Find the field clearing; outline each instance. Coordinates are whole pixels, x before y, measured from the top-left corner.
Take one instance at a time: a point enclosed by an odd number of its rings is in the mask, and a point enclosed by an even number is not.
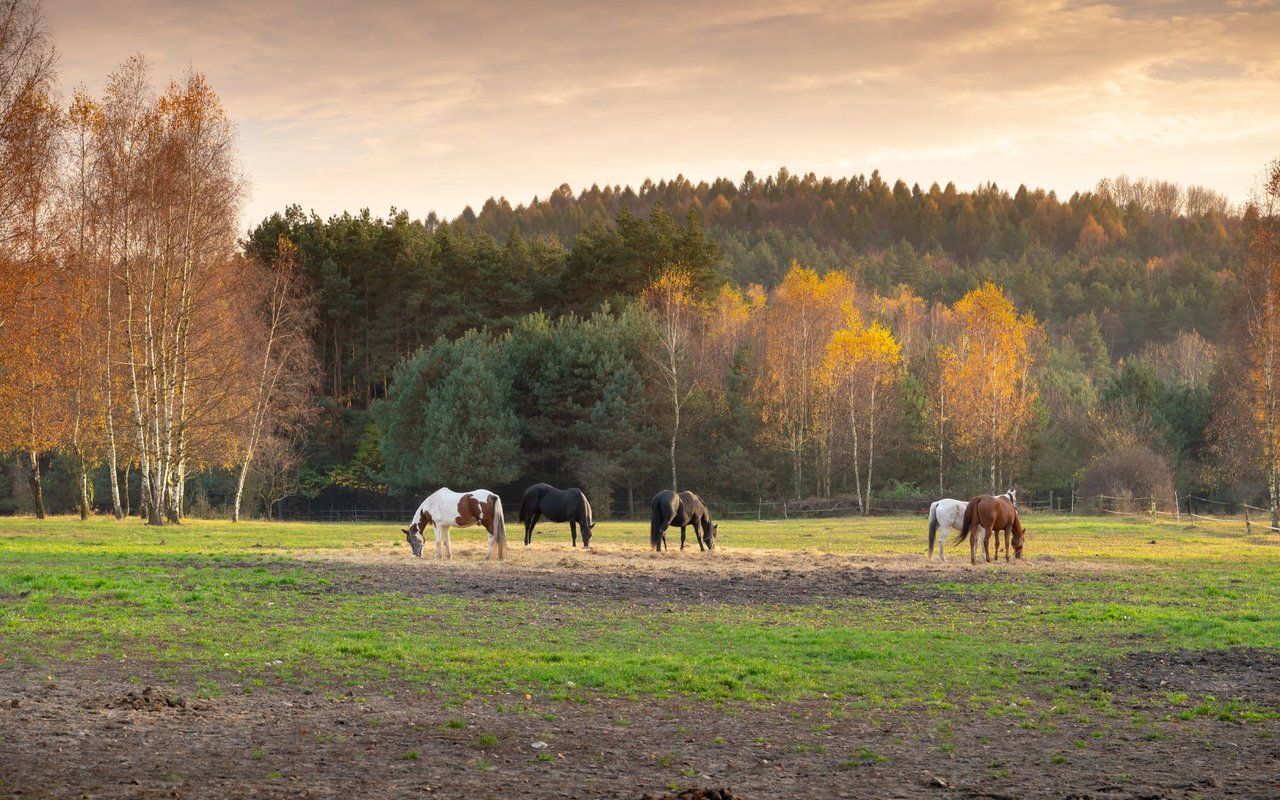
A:
[[[1140,520],[1029,516],[1025,561],[970,566],[967,547],[949,548],[948,562],[926,561],[923,517],[724,522],[717,551],[700,553],[691,535],[684,552],[650,553],[646,523],[601,522],[589,553],[569,546],[568,526],[541,524],[529,549],[513,523],[507,562],[484,562],[483,532],[454,531],[451,562],[412,558],[397,525],[193,522],[155,531],[135,522],[5,519],[0,528],[0,790],[51,795],[367,794],[504,796],[628,797],[692,785],[729,786],[749,798],[784,796],[802,786],[814,796],[1028,796],[1262,796],[1279,793],[1280,627],[1280,534],[1246,534],[1240,526],[1155,524]]]

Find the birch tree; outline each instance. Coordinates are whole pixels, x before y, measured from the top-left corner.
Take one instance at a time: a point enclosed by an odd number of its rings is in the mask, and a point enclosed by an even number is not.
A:
[[[774,291],[765,307],[757,315],[758,361],[755,394],[768,440],[789,454],[792,462],[793,486],[797,498],[804,494],[804,455],[815,440],[815,416],[822,390],[820,370],[827,342],[833,331],[839,327],[843,308],[854,300],[854,285],[845,273],[833,272],[821,278],[812,270],[793,265],[789,273]]]
[[[822,375],[828,390],[847,419],[858,504],[862,515],[868,514],[877,440],[881,434],[894,399],[893,394],[901,378],[902,362],[901,347],[889,329],[877,323],[865,328],[856,314],[850,316],[849,324],[832,335],[826,346]]]
[[[644,301],[653,313],[657,328],[655,345],[648,355],[656,375],[661,394],[670,401],[671,415],[669,446],[669,459],[671,474],[671,489],[678,492],[677,461],[677,446],[681,423],[681,413],[685,403],[694,390],[695,382],[691,368],[690,351],[693,341],[698,337],[705,322],[702,311],[694,300],[692,278],[688,272],[673,270],[663,274],[644,292]]]
[[[313,299],[304,292],[298,261],[298,250],[288,238],[281,234],[272,264],[264,267],[255,322],[261,337],[254,345],[259,354],[252,382],[252,402],[246,430],[242,433],[237,482],[232,514],[232,522],[238,522],[246,480],[261,443],[269,437],[272,445],[271,480],[264,480],[264,486],[281,487],[279,478],[290,471],[279,466],[291,460],[282,458],[285,453],[296,461],[296,448],[282,443],[292,441],[283,432],[304,418],[318,368],[310,338],[315,316]]]
[[[955,354],[954,368],[944,371],[947,394],[953,409],[949,416],[954,421],[955,443],[958,450],[971,454],[969,461],[984,464],[989,489],[996,492],[1009,477],[1009,472],[1025,451],[1036,392],[1030,374],[1031,359],[1029,340],[1038,327],[1031,315],[1020,315],[1000,287],[988,282],[964,296],[953,308],[959,332],[953,346]]]

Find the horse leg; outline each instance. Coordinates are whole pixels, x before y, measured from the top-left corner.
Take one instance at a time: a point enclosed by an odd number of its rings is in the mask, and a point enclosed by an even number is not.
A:
[[[572,546],[576,548],[577,546],[577,540],[578,536],[576,523],[572,518],[569,522],[571,532]]]
[[[485,559],[486,561],[491,560],[495,545],[496,538],[493,529],[493,525],[492,521],[488,521],[484,526],[488,535],[487,539],[488,543]]]
[[[698,520],[693,523],[693,525],[695,536],[701,552],[705,551],[703,533],[703,527],[702,520]]]
[[[680,548],[682,551],[685,547],[686,537],[686,525],[680,525],[681,537],[681,541]]]
[[[446,525],[442,527],[442,535],[444,547],[445,557],[447,560],[451,560],[451,551],[450,526]]]
[[[442,534],[441,526],[436,525],[434,526],[436,559],[440,560],[442,556],[441,552]]]
[[[528,546],[531,544],[531,539],[534,528],[539,520],[541,515],[540,511],[535,509],[528,517],[525,522],[525,545]]]

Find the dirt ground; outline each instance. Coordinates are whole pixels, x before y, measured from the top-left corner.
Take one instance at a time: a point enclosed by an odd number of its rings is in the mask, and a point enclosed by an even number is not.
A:
[[[252,693],[193,700],[190,685],[138,685],[113,664],[58,664],[53,673],[9,664],[0,668],[0,797],[259,797],[656,798],[668,794],[726,799],[871,797],[1104,798],[1280,797],[1280,722],[1244,723],[1207,718],[1134,724],[1131,714],[1086,722],[1062,715],[1050,729],[1023,729],[1019,720],[974,711],[843,713],[829,701],[758,705],[595,699],[588,703],[547,701],[520,695],[477,698],[452,707],[407,687],[384,686],[318,694],[282,685]],[[402,547],[306,555],[300,562],[317,581],[299,583],[299,591],[438,593],[470,597],[564,597],[662,604],[696,603],[820,602],[823,596],[924,599],[937,595],[940,581],[1018,580],[1021,574],[1059,569],[1050,561],[973,569],[966,564],[926,565],[919,559],[724,551],[711,556],[662,557],[618,546],[593,553],[536,544],[500,565],[481,564],[477,547],[458,547],[452,564],[409,559]],[[1151,698],[1173,691],[1280,707],[1280,657],[1270,650],[1140,653],[1098,668],[1097,684],[1112,690],[1114,706],[1144,708]]]

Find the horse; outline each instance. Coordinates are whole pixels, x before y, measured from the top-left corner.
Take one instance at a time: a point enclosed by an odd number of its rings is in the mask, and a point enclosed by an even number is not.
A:
[[[1005,548],[1006,562],[1010,560],[1010,543],[1017,559],[1021,559],[1026,530],[1021,525],[1016,507],[1007,494],[999,496],[983,495],[972,498],[965,511],[961,533],[951,543],[956,544],[969,537],[971,548],[971,564],[976,564],[977,526],[987,531],[983,538],[984,559],[988,562],[992,560],[988,546],[990,536],[994,534],[996,538],[996,549],[998,557],[1000,531],[1005,532]]]
[[[929,525],[928,534],[929,549],[927,558],[931,558],[934,549],[936,539],[940,561],[945,561],[944,547],[947,529],[961,530],[965,510],[968,504],[966,501],[951,499],[941,499],[931,504],[928,516]],[[945,533],[939,540],[936,535],[940,527]]]
[[[552,522],[569,522],[573,546],[577,547],[578,527],[581,526],[583,547],[588,549],[594,526],[591,506],[583,492],[577,488],[559,490],[543,482],[531,486],[524,492],[519,517],[525,528],[524,545],[530,545],[534,528],[543,515]]]
[[[662,490],[652,499],[651,546],[659,552],[666,548],[666,530],[673,525],[679,525],[681,533],[681,550],[685,549],[686,527],[692,525],[700,550],[714,550],[715,540],[718,535],[718,524],[712,522],[710,515],[703,501],[691,491],[677,493],[671,490]]]
[[[931,558],[933,551],[937,532],[940,528],[944,531],[949,528],[958,531],[962,529],[964,512],[969,504],[965,501],[950,499],[941,499],[931,504],[928,517],[929,521],[929,550],[927,558]],[[946,537],[945,533],[937,542],[940,560],[945,561],[944,548]],[[1016,489],[1010,488],[1001,496],[1009,499],[1016,506]]]
[[[500,496],[488,490],[479,489],[463,493],[455,492],[447,488],[441,488],[425,499],[419,507],[409,528],[402,529],[415,557],[421,557],[425,542],[423,531],[428,524],[434,527],[436,558],[441,559],[441,545],[443,540],[445,558],[451,559],[450,536],[450,527],[462,528],[480,524],[488,531],[488,548],[485,558],[490,560],[496,547],[498,560],[504,560],[506,549],[505,520]]]

